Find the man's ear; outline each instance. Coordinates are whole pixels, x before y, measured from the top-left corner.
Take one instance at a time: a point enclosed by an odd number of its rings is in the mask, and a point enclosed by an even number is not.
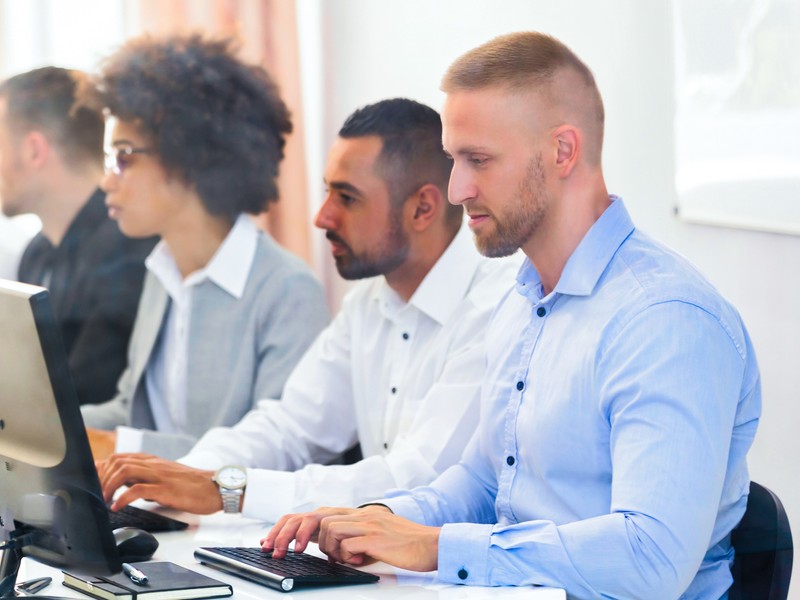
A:
[[[409,223],[412,230],[420,232],[425,230],[434,222],[439,214],[443,209],[443,203],[447,202],[437,186],[429,183],[424,185],[419,188],[406,200],[405,211]]]
[[[24,135],[21,142],[21,150],[22,155],[31,166],[40,167],[46,163],[50,156],[52,149],[47,138],[43,133],[34,130]]]
[[[555,130],[552,139],[554,140],[556,151],[556,171],[560,178],[567,178],[577,164],[582,150],[583,138],[582,132],[577,128],[571,125],[562,125]]]

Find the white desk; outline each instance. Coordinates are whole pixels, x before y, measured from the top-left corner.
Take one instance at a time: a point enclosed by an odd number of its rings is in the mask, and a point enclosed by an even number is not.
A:
[[[374,599],[391,600],[412,598],[422,600],[482,600],[512,598],[534,598],[538,600],[566,600],[565,591],[556,589],[527,587],[515,588],[486,588],[443,584],[438,581],[434,573],[424,574],[409,572],[379,562],[363,569],[381,576],[380,583],[351,586],[328,587],[294,591],[288,595],[235,576],[227,574],[196,562],[192,554],[196,548],[202,546],[257,546],[260,538],[268,531],[269,525],[262,522],[245,519],[237,515],[217,514],[205,517],[166,512],[191,524],[186,531],[158,534],[160,545],[153,559],[177,563],[232,585],[234,590],[233,598],[239,600],[250,599],[307,597],[342,600]],[[89,597],[61,585],[62,575],[60,571],[26,558],[21,565],[18,581],[41,576],[52,576],[53,584],[39,593],[84,599]],[[307,552],[323,556],[314,545]]]

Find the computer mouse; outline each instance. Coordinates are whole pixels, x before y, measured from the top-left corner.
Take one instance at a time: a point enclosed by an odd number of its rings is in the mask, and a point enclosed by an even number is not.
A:
[[[155,536],[144,530],[132,527],[122,527],[113,530],[113,535],[115,539],[117,549],[122,562],[131,562],[144,561],[150,559],[158,547],[159,543]]]

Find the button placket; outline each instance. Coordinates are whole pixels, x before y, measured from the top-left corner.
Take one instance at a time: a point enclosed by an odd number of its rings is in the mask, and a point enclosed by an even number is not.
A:
[[[391,364],[388,370],[387,389],[387,399],[384,411],[382,445],[384,450],[389,450],[402,409],[401,397],[404,392],[402,388],[406,381],[406,377],[411,359],[412,345],[410,341],[413,334],[417,318],[415,312],[403,309],[392,322],[391,342],[387,350],[387,354],[385,358]]]

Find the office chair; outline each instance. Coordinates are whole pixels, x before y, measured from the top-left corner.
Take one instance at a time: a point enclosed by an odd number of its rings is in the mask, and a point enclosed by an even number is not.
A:
[[[786,600],[790,583],[793,555],[793,545],[789,521],[781,501],[772,491],[757,483],[751,482],[746,511],[740,523],[732,532],[731,540],[735,553],[732,569],[733,583],[729,591],[729,600],[749,600],[753,599],[776,600]]]

